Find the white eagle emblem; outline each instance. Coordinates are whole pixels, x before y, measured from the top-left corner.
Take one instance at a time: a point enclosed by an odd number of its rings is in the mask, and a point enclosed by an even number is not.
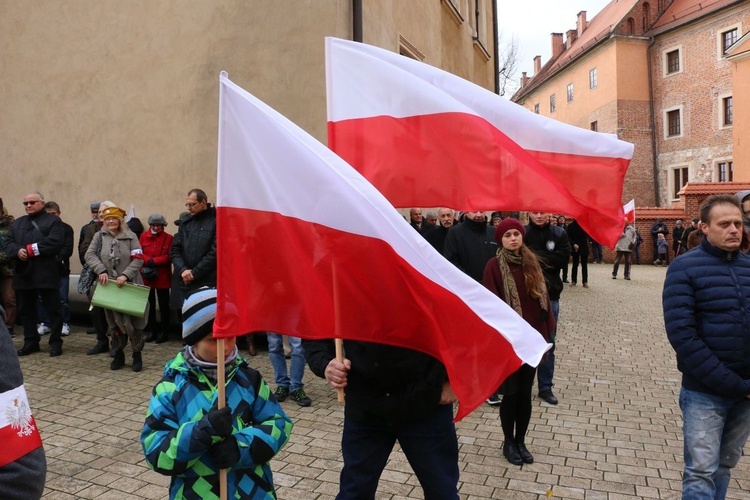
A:
[[[21,401],[17,398],[14,398],[13,405],[9,406],[5,409],[6,417],[12,429],[17,430],[17,435],[20,437],[24,437],[32,435],[35,430],[35,426],[31,420],[32,414],[28,405],[25,401]]]

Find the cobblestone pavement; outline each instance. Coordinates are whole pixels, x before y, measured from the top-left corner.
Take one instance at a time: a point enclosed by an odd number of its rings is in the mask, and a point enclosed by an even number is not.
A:
[[[665,269],[646,266],[634,267],[632,281],[612,280],[610,265],[590,265],[590,288],[566,288],[562,298],[557,354],[556,392],[561,404],[552,407],[536,398],[527,443],[536,460],[534,465],[510,466],[501,455],[502,433],[496,409],[484,405],[458,424],[460,451],[460,494],[463,499],[503,498],[510,499],[566,498],[573,499],[680,498],[682,459],[681,418],[678,406],[679,376],[663,327],[660,298]],[[138,439],[151,389],[160,376],[165,362],[179,350],[179,343],[148,344],[144,353],[145,370],[137,375],[127,367],[117,372],[109,371],[107,355],[85,356],[85,350],[94,344],[94,337],[75,327],[73,334],[65,339],[64,356],[50,359],[45,352],[22,358],[27,391],[43,436],[49,466],[44,499],[98,498],[103,499],[166,499],[168,479],[146,468]],[[341,465],[340,440],[343,412],[332,389],[306,372],[307,391],[314,405],[303,409],[290,401],[283,404],[296,424],[289,444],[271,463],[280,498],[332,498],[336,492]],[[402,453],[395,450],[380,481],[378,499],[421,498],[422,492]],[[744,458],[734,472],[729,497],[750,499],[750,460]],[[273,373],[265,351],[248,360],[272,382]],[[22,340],[18,334],[15,343],[20,347]]]

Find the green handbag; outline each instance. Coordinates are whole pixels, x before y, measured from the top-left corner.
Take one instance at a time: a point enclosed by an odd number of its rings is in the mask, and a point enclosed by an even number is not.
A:
[[[147,307],[150,287],[129,283],[124,284],[121,288],[117,286],[114,280],[110,280],[107,285],[97,284],[92,299],[91,305],[112,310],[136,317],[143,318]]]

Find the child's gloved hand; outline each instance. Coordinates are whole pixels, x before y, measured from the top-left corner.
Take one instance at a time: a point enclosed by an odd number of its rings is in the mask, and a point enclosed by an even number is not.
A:
[[[227,437],[231,435],[233,430],[232,424],[233,420],[231,413],[231,407],[226,406],[221,409],[213,409],[208,412],[207,419],[216,432],[217,435],[221,437]]]
[[[223,441],[222,441],[211,446],[208,450],[208,454],[214,461],[217,467],[221,469],[226,469],[231,467],[240,460],[240,453],[236,439],[232,436],[230,436]]]

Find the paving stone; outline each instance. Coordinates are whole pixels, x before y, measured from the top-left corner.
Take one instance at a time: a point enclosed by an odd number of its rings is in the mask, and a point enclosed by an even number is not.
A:
[[[618,500],[622,498],[680,499],[682,466],[682,419],[678,404],[680,377],[665,333],[660,301],[665,269],[635,265],[631,281],[611,280],[610,265],[589,265],[589,288],[568,288],[562,293],[554,390],[561,403],[555,407],[542,402],[534,392],[532,417],[526,442],[535,457],[535,463],[521,468],[509,465],[502,455],[503,434],[497,409],[485,404],[456,425],[459,441],[461,499],[542,499],[551,486],[555,498],[591,500]],[[169,478],[148,469],[143,458],[139,438],[151,390],[162,374],[165,363],[179,351],[179,342],[146,345],[143,372],[136,374],[127,369],[110,372],[108,355],[85,356],[96,340],[77,326],[65,340],[65,355],[51,359],[44,353],[21,358],[26,389],[45,444],[48,469],[44,500],[83,498],[128,500],[166,498]],[[314,405],[304,409],[289,401],[282,404],[296,425],[289,443],[271,462],[279,498],[329,499],[336,495],[342,462],[340,447],[344,413],[334,391],[307,371],[305,388]],[[378,500],[422,498],[424,493],[399,447],[390,456],[377,493]],[[750,499],[750,461],[744,456],[734,471],[727,499]],[[266,352],[248,360],[270,381],[273,374]],[[19,348],[22,336],[13,339]]]

